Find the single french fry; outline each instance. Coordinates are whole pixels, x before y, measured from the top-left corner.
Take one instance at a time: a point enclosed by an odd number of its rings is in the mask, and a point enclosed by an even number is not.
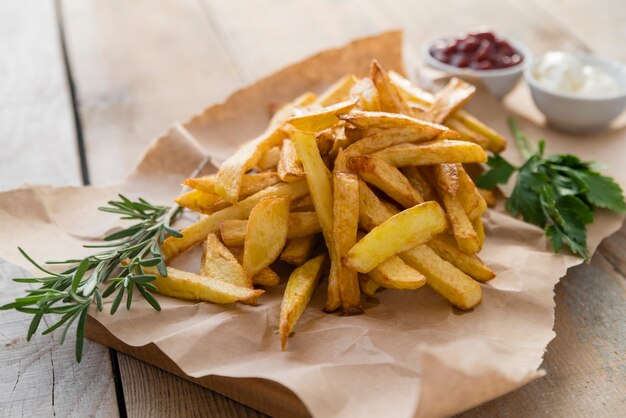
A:
[[[150,282],[157,287],[160,294],[186,300],[210,302],[224,304],[240,301],[246,303],[252,303],[256,298],[265,292],[262,290],[239,286],[227,282],[218,277],[204,276],[167,267],[167,276],[161,276],[157,268],[144,266],[143,269],[146,274],[156,275],[156,280]]]
[[[314,103],[317,98],[315,94],[311,92],[307,92],[298,97],[291,102],[286,104],[280,108],[275,112],[270,121],[269,126],[276,126],[281,124],[294,114],[294,111],[300,107],[306,106]]]
[[[439,140],[413,144],[415,143],[400,144],[378,151],[373,155],[397,167],[417,166],[452,163],[473,163],[477,162],[482,163],[487,161],[487,157],[485,151],[478,145],[470,142],[455,140]]]
[[[470,177],[462,166],[458,164],[459,182],[459,187],[458,198],[470,220],[474,220],[482,215],[487,210],[487,203],[478,190]]]
[[[365,131],[376,130],[384,130],[398,128],[404,128],[404,132],[412,132],[416,138],[415,140],[421,140],[432,139],[438,136],[444,135],[450,138],[459,136],[456,133],[445,126],[418,119],[407,115],[395,113],[381,112],[370,112],[366,111],[352,110],[350,113],[339,115],[340,119],[348,122],[355,127]]]
[[[333,228],[334,224],[332,188],[329,173],[318,151],[316,141],[313,135],[295,130],[292,134],[293,142],[304,169],[308,186],[329,253],[331,263],[327,297],[325,309],[330,312],[338,309],[341,304],[341,298],[337,274],[337,266],[340,260],[336,260],[335,255],[333,236]]]
[[[301,163],[297,158],[296,152],[292,142],[288,137],[283,142],[280,154],[280,158],[277,167],[277,173],[281,180],[288,182],[293,182],[304,176],[304,171]]]
[[[432,171],[438,188],[451,196],[456,197],[458,193],[460,180],[459,166],[455,164],[439,164],[432,167]]]
[[[292,239],[306,237],[321,232],[321,229],[316,212],[295,212],[289,214],[288,221],[288,226],[287,239]],[[222,239],[227,246],[231,247],[244,245],[248,223],[248,220],[234,220],[226,220],[220,223],[220,232]]]
[[[238,286],[252,288],[253,284],[251,277],[245,271],[236,258],[224,244],[223,245],[215,233],[209,233],[204,248],[203,257],[200,272],[201,276],[206,276],[218,278]]]
[[[356,76],[352,74],[347,74],[341,78],[327,89],[326,91],[319,95],[315,102],[317,104],[323,107],[326,107],[349,99],[351,90],[358,80]]]
[[[345,258],[345,263],[351,268],[362,273],[368,273],[378,265],[393,255],[428,241],[434,236],[444,231],[448,227],[445,214],[438,203],[432,201],[423,203],[398,213],[373,229],[350,250]]]
[[[310,212],[315,210],[311,196],[308,194],[291,202],[291,212]]]
[[[353,85],[350,94],[350,98],[357,98],[358,100],[356,107],[365,111],[380,111],[381,108],[379,96],[376,87],[370,78],[363,78]]]
[[[367,155],[388,147],[400,144],[431,140],[434,137],[421,137],[414,132],[411,128],[400,127],[381,130],[376,130],[371,133],[367,133],[367,136],[357,140],[346,148],[346,153],[350,155]]]
[[[399,212],[397,209],[386,206],[367,185],[364,181],[359,180],[359,226],[368,231],[383,223],[390,218]]]
[[[216,206],[215,204],[223,200],[219,195],[197,190],[192,190],[178,196],[174,200],[178,205],[200,213],[206,213]]]
[[[270,267],[266,267],[262,269],[253,277],[253,281],[255,285],[266,286],[270,287],[271,286],[276,286],[280,284],[280,278]]]
[[[482,292],[479,283],[447,261],[438,256],[428,245],[420,245],[408,250],[400,253],[399,256],[410,266],[414,268],[426,276],[428,285],[440,294],[453,305],[464,310],[470,309],[478,305],[482,299]]]
[[[485,148],[495,153],[500,153],[506,148],[506,139],[495,131],[484,124],[464,110],[458,110],[453,114],[449,120],[458,120],[475,133],[484,137],[489,141]],[[389,71],[389,77],[391,82],[406,99],[425,107],[429,107],[434,101],[434,96],[412,85],[411,82],[393,71]]]
[[[426,278],[420,272],[409,266],[398,256],[394,255],[381,263],[367,274],[370,278],[380,286],[387,288],[404,289],[417,289],[426,284]]]
[[[280,182],[280,179],[277,173],[273,172],[265,172],[261,173],[244,174],[242,178],[240,193],[241,198],[247,197],[257,192]],[[216,188],[216,174],[202,177],[186,179],[182,184],[200,191],[217,195]]]
[[[400,94],[395,86],[391,82],[387,73],[376,60],[373,59],[370,70],[370,76],[378,92],[381,110],[385,112],[398,113],[408,115],[412,115],[412,111],[405,99]]]
[[[408,167],[404,167],[400,170],[409,181],[413,187],[417,190],[424,200],[425,201],[436,200],[436,193],[427,181],[420,172],[419,167],[410,166]]]
[[[467,254],[474,254],[480,251],[480,244],[476,233],[463,207],[457,198],[445,192],[440,194],[453,230],[455,239],[460,249]]]
[[[481,282],[489,281],[495,277],[495,273],[487,266],[475,255],[467,254],[459,249],[453,237],[446,234],[440,234],[428,242],[428,246],[434,250],[437,255],[454,265],[459,269],[473,278]]]
[[[208,233],[217,231],[221,222],[226,220],[235,219],[246,219],[254,206],[263,199],[267,197],[290,196],[294,199],[308,194],[307,182],[303,179],[293,183],[286,183],[280,184],[266,188],[234,205],[223,209],[205,217],[181,231],[182,238],[172,237],[166,238],[161,247],[162,254],[166,260],[170,259],[205,240]]]
[[[253,277],[264,268],[269,266],[273,261],[277,259],[285,244],[287,237],[290,196],[281,196],[263,199],[251,210],[246,231],[246,238],[244,244],[243,267]]]
[[[336,258],[342,260],[356,243],[359,217],[359,186],[357,176],[351,173],[335,171],[333,176],[334,182],[334,228],[333,228]],[[341,295],[343,313],[347,315],[362,313],[360,294],[357,272],[347,266],[344,262],[340,260],[338,271],[339,286]]]
[[[305,115],[292,117],[287,120],[289,124],[298,130],[305,132],[313,133],[318,132],[336,125],[340,120],[338,114],[350,112],[349,111],[356,105],[357,99],[351,99],[321,109]]]
[[[312,253],[316,246],[318,236],[316,235],[304,236],[306,237],[295,238],[288,240],[280,256],[281,260],[293,265],[300,266],[310,258]]]
[[[324,256],[320,255],[310,260],[293,271],[289,277],[281,305],[280,314],[279,332],[281,339],[281,347],[283,351],[286,349],[287,339],[307,306],[316,287],[322,270],[322,265],[324,261]]]
[[[473,220],[472,221],[472,225],[477,236],[478,246],[478,250],[479,252],[482,248],[485,238],[484,226],[481,217],[478,217]]]
[[[424,201],[423,197],[420,194],[411,184],[407,178],[395,167],[378,158],[370,156],[352,156],[348,158],[348,165],[351,171],[358,174],[362,179],[378,188],[406,208],[412,207]]]
[[[495,206],[497,202],[495,194],[492,190],[488,190],[480,188],[476,188],[485,201],[488,207],[495,207]]]
[[[446,86],[435,95],[434,100],[428,111],[433,121],[437,123],[443,123],[453,113],[465,105],[472,97],[476,90],[475,86],[468,83],[453,76]]]
[[[359,274],[359,282],[361,290],[365,295],[370,296],[374,295],[380,287],[380,285],[370,278],[369,275]]]
[[[278,163],[280,159],[280,152],[281,148],[277,145],[268,149],[261,157],[258,161],[256,165],[260,170],[269,170],[277,167]]]

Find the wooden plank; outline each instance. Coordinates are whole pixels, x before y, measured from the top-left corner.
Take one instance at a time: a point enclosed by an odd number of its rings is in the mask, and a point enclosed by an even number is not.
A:
[[[27,3],[11,1],[0,2],[0,78],[0,141],[2,148],[0,155],[0,190],[17,187],[27,183],[35,183],[61,185],[80,184],[79,167],[75,142],[71,103],[68,95],[57,30],[53,1],[35,0]]]
[[[15,311],[0,311],[0,345],[2,353],[0,357],[0,367],[3,376],[0,380],[0,416],[13,416],[46,417],[55,415],[62,416],[83,416],[87,413],[93,416],[106,417],[118,416],[118,411],[108,349],[94,342],[85,341],[82,363],[76,364],[74,355],[75,335],[69,335],[64,345],[59,344],[60,332],[45,336],[37,335],[28,343],[25,338],[31,316]],[[23,295],[26,286],[11,282],[10,278],[28,276],[27,272],[0,261],[0,305],[8,303],[16,297]],[[46,329],[42,322],[40,330]]]
[[[524,411],[524,416],[534,417],[554,415],[572,417],[619,417],[626,409],[626,396],[623,391],[626,386],[626,327],[624,321],[626,314],[626,256],[623,250],[626,243],[626,225],[619,232],[605,240],[589,265],[582,265],[574,268],[556,285],[556,318],[555,327],[556,337],[548,346],[543,365],[547,372],[546,376],[514,392],[460,415],[464,418],[491,416],[513,417]]]
[[[109,184],[124,179],[132,170],[151,141],[170,127],[174,121],[186,119],[210,103],[220,100],[243,82],[219,40],[209,26],[201,8],[195,0],[144,0],[131,2],[122,0],[99,1],[95,0],[62,0],[69,54],[76,84],[92,184]]]
[[[0,189],[7,189],[29,183],[42,183],[58,185],[77,185],[81,183],[73,120],[73,112],[68,92],[53,1],[35,0],[28,2],[0,2],[0,52],[3,58],[0,64],[1,83],[0,90]],[[0,382],[0,416],[81,416],[88,410],[95,416],[116,416],[118,411],[108,349],[92,342],[86,342],[82,365],[76,364],[74,358],[74,336],[69,337],[64,346],[59,346],[60,334],[36,336],[28,343],[25,338],[31,316],[14,311],[0,311],[0,368],[2,375]],[[11,278],[25,273],[0,260],[0,306],[24,294],[25,287],[11,282]]]

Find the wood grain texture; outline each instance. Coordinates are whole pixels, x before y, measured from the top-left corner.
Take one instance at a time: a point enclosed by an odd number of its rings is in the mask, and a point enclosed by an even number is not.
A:
[[[61,185],[80,184],[79,167],[75,143],[71,104],[67,90],[65,75],[57,29],[53,2],[45,0],[34,0],[29,2],[13,1],[0,1],[0,83],[0,143],[2,147],[0,154],[0,190],[17,187],[27,183],[35,183]]]
[[[131,417],[164,416],[173,418],[178,417],[222,417],[245,418],[260,418],[268,416],[240,403],[217,393],[209,391],[201,386],[178,377],[152,365],[137,360],[129,356],[119,353],[120,372],[122,379],[126,383],[124,387],[127,415]],[[172,402],[172,399],[186,400],[181,402]],[[164,392],[168,396],[163,396]]]
[[[142,0],[129,2],[124,0],[62,0],[62,4],[70,59],[76,83],[90,172],[93,184],[109,184],[124,179],[132,170],[151,141],[166,130],[174,121],[188,118],[208,104],[220,100],[243,82],[240,76],[206,18],[199,4],[194,0]]]
[[[105,417],[113,417],[118,415],[118,411],[108,349],[92,341],[85,341],[83,359],[80,364],[76,364],[74,354],[75,336],[71,333],[63,345],[59,345],[60,333],[56,332],[46,336],[37,335],[28,343],[25,338],[31,316],[15,311],[0,311],[0,368],[2,375],[0,382],[0,416],[47,417],[53,416],[72,417],[90,416]],[[0,306],[24,294],[25,285],[10,282],[10,278],[29,276],[25,271],[0,261]],[[42,320],[40,332],[47,326]]]

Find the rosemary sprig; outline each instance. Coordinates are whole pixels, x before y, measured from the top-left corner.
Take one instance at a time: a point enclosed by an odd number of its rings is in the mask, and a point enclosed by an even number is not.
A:
[[[27,295],[1,307],[2,310],[15,309],[22,312],[34,315],[26,335],[29,341],[38,329],[44,315],[56,315],[57,320],[41,334],[47,334],[65,325],[61,340],[62,344],[72,324],[78,319],[76,331],[76,360],[81,362],[85,322],[89,307],[94,302],[99,312],[104,310],[103,299],[114,295],[110,313],[114,315],[126,294],[126,308],[130,309],[135,288],[158,312],[160,305],[151,293],[157,290],[153,282],[157,276],[144,273],[143,267],[156,266],[160,274],[166,277],[167,273],[160,246],[167,236],[181,237],[181,233],[169,227],[180,212],[181,208],[154,205],[141,198],[133,201],[120,194],[120,200],[113,200],[99,210],[120,215],[121,219],[139,221],[129,227],[112,233],[104,238],[105,244],[99,245],[84,245],[88,248],[102,248],[103,250],[84,258],[45,262],[50,265],[55,264],[67,265],[71,267],[59,273],[52,272],[35,261],[22,249],[18,248],[24,257],[34,266],[44,274],[40,277],[28,278],[14,278],[14,282],[29,283],[40,283],[40,288],[26,290]],[[103,292],[100,287],[101,283],[107,285]]]

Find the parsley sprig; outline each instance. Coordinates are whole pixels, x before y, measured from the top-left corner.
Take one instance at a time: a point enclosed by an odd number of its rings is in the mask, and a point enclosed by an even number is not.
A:
[[[85,321],[90,306],[93,302],[100,312],[104,309],[103,299],[115,294],[109,313],[115,314],[126,294],[126,308],[130,309],[135,288],[155,310],[161,310],[160,305],[151,293],[157,290],[153,282],[157,276],[143,272],[143,267],[156,266],[161,275],[166,277],[167,273],[160,246],[167,236],[183,236],[169,226],[180,212],[181,208],[154,205],[141,198],[133,201],[120,194],[120,200],[113,200],[99,210],[120,215],[122,220],[134,220],[138,222],[126,228],[112,233],[104,238],[105,244],[97,245],[84,245],[88,248],[102,248],[103,250],[87,257],[45,262],[49,265],[71,265],[67,269],[59,273],[53,272],[36,262],[23,249],[18,248],[24,257],[34,266],[44,274],[40,277],[14,278],[15,282],[41,284],[38,288],[28,289],[26,296],[18,298],[13,302],[0,307],[1,310],[15,309],[22,312],[34,315],[27,332],[27,340],[31,339],[39,327],[44,315],[56,315],[56,321],[43,331],[44,336],[63,326],[65,326],[60,343],[63,343],[73,323],[78,320],[76,331],[76,359],[80,363],[83,348]],[[100,289],[100,284],[106,284],[104,290]]]
[[[513,173],[517,172],[515,187],[505,206],[508,211],[515,216],[521,215],[524,221],[542,227],[549,238],[555,252],[560,252],[565,244],[574,253],[588,261],[587,237],[586,226],[594,222],[594,208],[602,208],[618,212],[626,212],[626,206],[622,189],[612,178],[600,174],[595,163],[581,161],[577,156],[564,154],[545,156],[545,141],[541,140],[536,148],[521,131],[514,118],[509,118],[509,124],[518,148],[526,160],[522,166],[516,167],[498,155],[490,156],[487,163],[491,169],[478,178],[477,185],[482,188],[493,189],[499,184],[506,184]]]

